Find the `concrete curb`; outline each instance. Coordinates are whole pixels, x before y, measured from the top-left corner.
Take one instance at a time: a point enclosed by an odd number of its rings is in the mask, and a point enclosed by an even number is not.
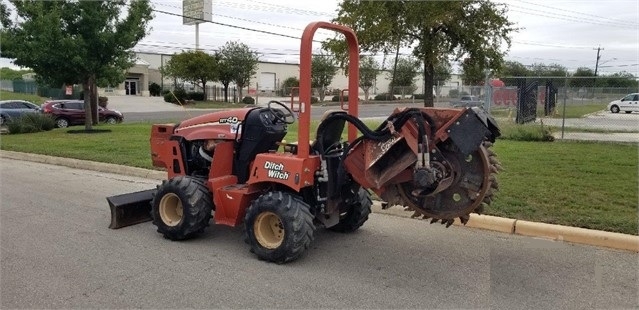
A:
[[[471,214],[468,223],[464,225],[457,219],[454,225],[532,237],[544,238],[548,239],[610,248],[635,252],[639,252],[639,236],[595,230],[566,226],[534,222],[484,215]],[[17,160],[36,162],[69,167],[152,179],[163,180],[166,176],[165,172],[161,171],[104,163],[27,153],[0,150],[0,157]],[[398,207],[392,207],[388,209],[382,209],[380,202],[375,202],[371,210],[375,213],[408,218],[414,213],[405,211]]]
[[[468,222],[465,226],[456,218],[454,225],[520,235],[524,236],[542,238],[558,241],[565,241],[569,242],[610,248],[635,252],[639,252],[639,236],[595,230],[582,228],[535,222],[485,215],[471,214]],[[380,203],[374,203],[373,208],[373,212],[383,214],[407,218],[411,218],[412,212],[407,212],[402,209],[394,207],[383,210]]]

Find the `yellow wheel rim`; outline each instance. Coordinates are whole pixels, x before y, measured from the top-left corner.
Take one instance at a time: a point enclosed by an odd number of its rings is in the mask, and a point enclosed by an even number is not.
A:
[[[180,199],[176,194],[172,193],[168,193],[162,197],[159,206],[159,210],[160,216],[163,222],[168,226],[172,227],[178,225],[182,219],[183,215],[183,208],[182,203]]]
[[[274,212],[264,212],[259,214],[254,223],[254,230],[255,236],[259,244],[265,248],[270,249],[275,249],[281,245],[284,239],[284,234],[285,232],[280,218]]]

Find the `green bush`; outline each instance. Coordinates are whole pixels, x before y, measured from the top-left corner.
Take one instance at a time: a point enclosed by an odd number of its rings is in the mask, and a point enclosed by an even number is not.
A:
[[[340,102],[340,96],[338,95],[334,95],[336,96],[333,96],[331,101],[334,102]],[[343,97],[343,102],[347,102],[348,100],[348,95],[344,96]]]
[[[149,92],[151,96],[160,96],[161,94],[164,95],[162,89],[160,85],[154,82],[153,82],[149,84]]]
[[[388,93],[383,93],[376,95],[374,98],[374,100],[381,101],[389,101],[398,99],[394,96]]]
[[[101,107],[106,108],[108,104],[108,97],[103,96],[99,96],[98,99],[98,105]]]
[[[242,103],[249,105],[254,105],[255,103],[255,99],[250,96],[246,96],[242,99]]]
[[[35,113],[28,113],[19,118],[13,120],[7,123],[7,128],[10,134],[31,133],[52,130],[55,126],[55,122],[53,118],[47,114]]]
[[[187,95],[187,99],[189,100],[200,101],[205,101],[204,94],[203,92],[189,92]]]
[[[459,98],[459,90],[455,89],[451,89],[449,92],[448,96],[451,98]]]
[[[417,100],[423,100],[425,97],[425,95],[423,94],[413,94],[413,98]]]
[[[319,98],[317,97],[311,97],[311,104],[314,104],[319,103]]]
[[[188,99],[187,94],[185,90],[181,88],[176,88],[172,93],[170,92],[164,95],[164,101],[176,104],[181,104],[185,104],[187,99]],[[177,100],[179,100],[179,103],[178,102]]]
[[[554,141],[554,136],[552,135],[552,131],[542,123],[540,124],[512,124],[504,125],[500,124],[501,136],[500,138],[506,140],[525,141],[550,142]]]

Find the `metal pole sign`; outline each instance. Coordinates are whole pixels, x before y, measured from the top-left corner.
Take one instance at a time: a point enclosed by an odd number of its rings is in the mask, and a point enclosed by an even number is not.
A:
[[[183,25],[192,25],[201,23],[207,21],[212,21],[212,0],[183,0]]]

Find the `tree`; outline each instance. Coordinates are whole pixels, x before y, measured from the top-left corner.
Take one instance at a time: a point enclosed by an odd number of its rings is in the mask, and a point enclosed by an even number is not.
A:
[[[573,73],[569,83],[571,87],[594,87],[594,83],[595,75],[593,70],[585,67],[580,67]]]
[[[334,57],[325,53],[320,53],[320,54],[312,56],[311,71],[311,87],[315,88],[319,88],[319,95],[320,101],[323,101],[325,97],[325,87],[331,84],[333,78],[338,70]],[[353,93],[357,96],[358,91],[357,90]]]
[[[97,119],[97,85],[115,85],[125,80],[125,71],[134,64],[132,48],[147,34],[147,26],[152,17],[152,9],[148,0],[115,1],[111,0],[73,1],[11,0],[19,20],[0,31],[4,45],[0,52],[3,57],[14,58],[16,65],[30,68],[36,73],[38,82],[46,85],[55,86],[74,84],[83,84],[86,114],[85,129],[90,130]]]
[[[282,84],[282,94],[285,95],[292,95],[297,96],[299,95],[299,91],[293,91],[292,88],[295,87],[299,87],[299,79],[296,77],[289,77],[283,81]]]
[[[364,100],[368,102],[370,88],[374,85],[379,71],[379,65],[376,60],[372,57],[368,56],[363,56],[360,61],[359,76],[359,86],[364,92]]]
[[[229,103],[228,96],[229,85],[234,79],[234,73],[228,60],[221,56],[218,51],[215,56],[218,60],[218,78],[219,82],[223,85],[224,89],[224,101]]]
[[[634,89],[638,88],[638,82],[635,76],[631,73],[624,71],[609,75],[597,77],[597,84],[602,87],[621,88],[634,88]]]
[[[1,79],[6,80],[23,80],[23,75],[26,74],[34,72],[31,70],[14,70],[10,68],[6,67],[2,67],[1,69],[0,67],[0,75]]]
[[[439,98],[441,91],[440,85],[447,83],[445,82],[450,79],[452,72],[451,64],[447,61],[442,61],[434,66],[434,74],[433,78],[436,90],[436,94]]]
[[[412,93],[415,89],[414,81],[419,72],[420,63],[418,60],[411,57],[398,57],[396,65],[394,71],[391,71],[389,79],[392,81],[389,84],[389,93],[394,94],[398,93],[404,95],[409,89],[408,93]],[[430,89],[432,89],[432,85]],[[432,90],[431,94],[432,97]]]
[[[218,64],[218,59],[214,56],[198,50],[199,51],[188,51],[173,55],[171,59],[166,64],[162,69],[162,73],[170,77],[179,78],[202,87],[206,101],[206,84],[210,81],[215,81],[219,79]]]
[[[361,50],[374,53],[379,52],[389,53],[399,46],[412,48],[412,54],[423,63],[424,89],[433,89],[434,79],[434,66],[450,55],[456,60],[464,58],[472,58],[481,72],[486,68],[496,69],[502,67],[504,52],[500,51],[502,46],[510,47],[510,33],[516,30],[506,17],[507,6],[486,0],[452,1],[368,1],[344,0],[340,5],[337,18],[332,21],[348,26],[356,32]],[[324,47],[339,55],[338,59],[345,59],[346,47],[342,38],[336,38],[324,42]],[[425,92],[424,106],[433,106],[432,92]]]
[[[517,84],[516,80],[511,77],[525,77],[530,75],[530,71],[526,66],[519,62],[513,61],[506,61],[501,68],[497,70],[498,74],[501,78],[505,85],[510,86],[516,86]]]
[[[542,63],[533,63],[529,71],[531,76],[536,77],[567,77],[567,70],[564,66],[557,64],[551,64],[547,65]]]
[[[242,91],[244,87],[248,86],[251,77],[256,74],[259,60],[258,55],[254,52],[245,44],[237,42],[229,41],[220,49],[219,54],[222,59],[224,72],[226,76],[223,77],[227,78],[230,77],[230,80],[234,82],[238,89],[239,98],[242,99],[243,95]],[[229,89],[228,88],[225,84],[225,89]]]

